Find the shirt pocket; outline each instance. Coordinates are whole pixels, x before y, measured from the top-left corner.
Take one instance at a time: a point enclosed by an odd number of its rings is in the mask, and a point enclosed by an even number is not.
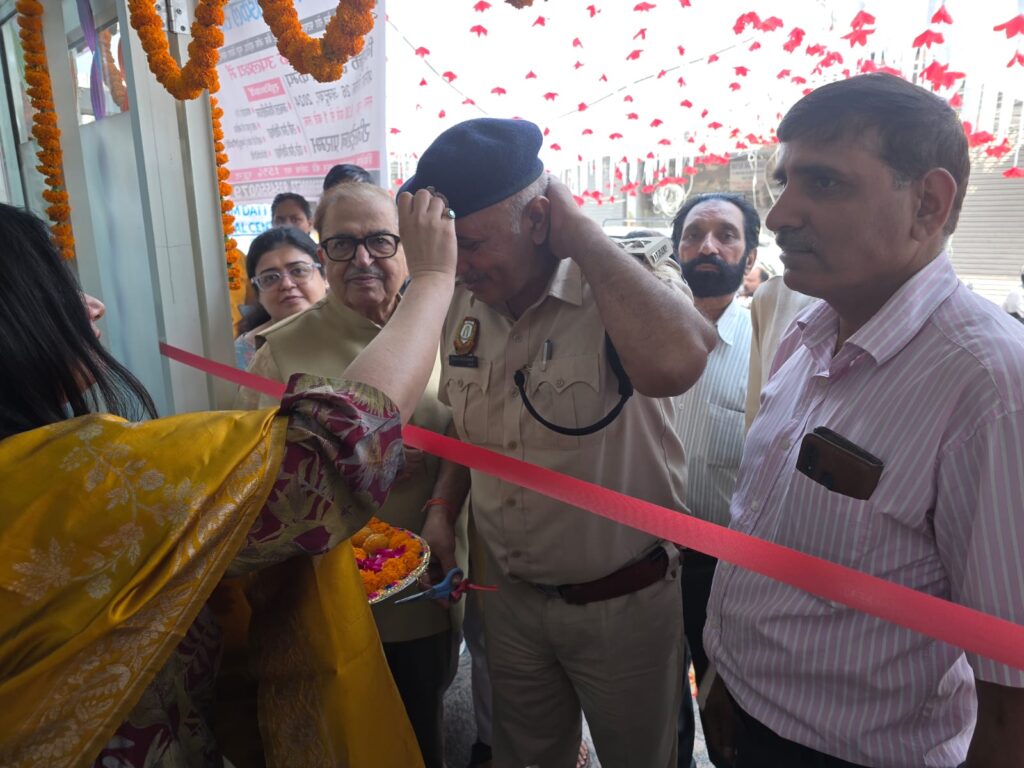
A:
[[[706,458],[708,465],[738,469],[742,457],[745,423],[744,412],[725,407],[709,402],[708,407],[709,414]]]
[[[452,416],[461,439],[472,443],[481,444],[487,442],[488,424],[488,393],[491,368],[490,361],[478,358],[476,368],[448,367],[448,377],[443,385],[452,408]]]
[[[829,490],[794,468],[784,505],[785,515],[780,518],[777,542],[808,554],[850,567],[857,568],[865,556],[873,523],[873,503],[869,500],[858,500]]]
[[[537,362],[533,365],[528,378],[527,391],[531,403],[540,416],[555,425],[570,428],[588,427],[605,416],[600,389],[600,358],[596,355],[582,355],[549,360],[542,369]],[[528,434],[536,439],[529,442],[540,447],[568,450],[580,447],[581,437],[564,435],[550,430],[538,422],[529,413],[523,413],[528,426],[524,427],[524,438]]]

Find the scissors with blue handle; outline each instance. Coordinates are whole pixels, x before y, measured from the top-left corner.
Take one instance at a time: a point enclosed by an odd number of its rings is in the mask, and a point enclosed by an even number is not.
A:
[[[467,590],[496,591],[497,587],[473,584],[469,580],[463,579],[463,571],[456,567],[449,571],[441,582],[418,594],[396,600],[395,604],[402,604],[427,599],[437,600],[448,599],[453,603],[458,601]]]

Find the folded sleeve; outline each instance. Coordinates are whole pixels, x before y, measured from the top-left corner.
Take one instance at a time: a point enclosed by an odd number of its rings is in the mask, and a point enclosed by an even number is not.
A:
[[[298,374],[292,377],[281,405],[281,415],[288,418],[285,454],[277,478],[266,503],[248,533],[245,544],[227,572],[230,577],[278,563],[294,555],[323,553],[361,528],[383,504],[404,464],[400,416],[394,403],[381,391],[363,384]]]

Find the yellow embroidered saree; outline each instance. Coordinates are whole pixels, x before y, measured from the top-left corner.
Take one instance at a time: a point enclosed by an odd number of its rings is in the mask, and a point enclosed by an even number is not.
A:
[[[285,448],[287,420],[270,411],[191,414],[139,424],[101,415],[81,417],[0,440],[0,687],[0,766],[90,766],[182,639],[241,546],[273,486]],[[338,658],[359,658],[361,674],[344,678],[350,698],[365,694],[356,688],[372,681],[373,713],[364,711],[361,719],[386,721],[390,729],[380,745],[381,728],[361,721],[356,707],[331,704],[323,716],[328,722],[357,717],[343,729],[347,738],[376,738],[380,765],[418,765],[415,742],[380,650],[361,630],[374,625],[364,598],[350,604],[349,635],[329,638]],[[296,745],[293,765],[327,765],[305,759],[303,745]],[[355,652],[345,645],[354,638]]]

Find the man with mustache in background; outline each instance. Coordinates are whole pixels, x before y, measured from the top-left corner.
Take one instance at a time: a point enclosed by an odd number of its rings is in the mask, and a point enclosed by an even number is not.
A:
[[[731,528],[1017,623],[1024,623],[1024,327],[958,281],[946,250],[966,193],[970,167],[967,141],[956,113],[943,98],[890,74],[869,74],[827,84],[796,102],[777,128],[781,145],[774,176],[781,189],[765,223],[778,237],[788,287],[821,300],[801,311],[780,344],[744,449],[731,509]],[[716,571],[708,607],[705,646],[719,677],[707,693],[708,737],[737,767],[1007,768],[1024,765],[1024,672],[721,561]]]
[[[755,208],[741,196],[728,193],[710,193],[693,197],[684,203],[673,220],[672,240],[683,274],[694,296],[694,305],[716,329],[718,339],[701,379],[689,390],[676,398],[676,430],[684,446],[688,470],[687,505],[695,516],[726,527],[729,523],[729,506],[742,453],[744,436],[744,410],[751,339],[751,315],[736,293],[756,260],[761,221]],[[717,559],[689,548],[682,555],[684,629],[699,686],[708,666],[702,640],[708,600]],[[692,763],[692,730],[681,727],[679,765],[684,768]],[[681,724],[692,718],[692,700],[684,695]],[[718,758],[709,744],[712,763]]]

